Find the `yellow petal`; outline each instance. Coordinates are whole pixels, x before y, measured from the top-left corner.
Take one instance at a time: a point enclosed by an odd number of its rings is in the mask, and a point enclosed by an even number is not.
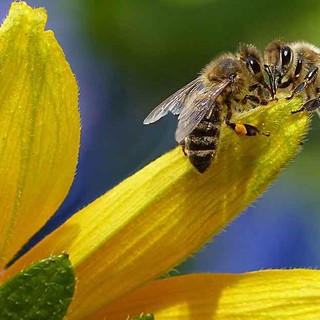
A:
[[[197,174],[179,147],[156,160],[75,215],[40,243],[8,270],[7,275],[15,273],[31,262],[47,255],[67,251],[75,268],[78,281],[75,297],[70,309],[69,319],[81,319],[149,280],[157,277],[173,267],[197,250],[241,211],[256,199],[262,193],[299,149],[302,136],[306,130],[309,117],[305,114],[290,115],[290,110],[297,109],[300,99],[289,103],[284,101],[265,107],[258,108],[240,116],[238,120],[257,126],[262,130],[271,132],[271,136],[239,137],[228,128],[224,128],[221,139],[221,149],[217,160],[204,175]]]
[[[89,319],[106,319],[121,320],[126,319],[127,315],[134,317],[142,314],[153,313],[156,320],[174,320],[178,319],[189,320],[229,320],[233,319],[242,320],[282,320],[286,319],[295,320],[318,320],[320,315],[320,271],[299,269],[297,270],[272,270],[241,274],[196,274],[169,278],[152,282],[146,286],[131,293]]]
[[[44,9],[33,9],[22,2],[13,2],[9,14],[0,29],[0,142],[0,192],[1,196],[0,207],[1,218],[0,231],[0,262],[2,267],[36,231],[40,228],[57,209],[65,197],[73,180],[78,153],[80,133],[80,125],[77,98],[77,87],[75,79],[62,51],[51,31],[44,31],[46,20],[46,14]]]

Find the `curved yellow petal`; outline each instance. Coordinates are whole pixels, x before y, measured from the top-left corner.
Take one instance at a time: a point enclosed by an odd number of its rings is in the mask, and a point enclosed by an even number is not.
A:
[[[63,251],[67,251],[75,268],[78,282],[74,299],[67,319],[81,319],[149,280],[157,277],[173,267],[197,250],[241,211],[256,199],[274,179],[279,172],[296,153],[299,148],[303,135],[306,131],[309,117],[305,114],[290,115],[290,110],[297,109],[300,99],[289,103],[285,101],[256,109],[240,116],[238,120],[258,126],[262,130],[271,132],[271,136],[239,137],[227,128],[223,128],[220,153],[216,161],[205,174],[201,175],[197,173],[179,147],[153,162],[132,176],[79,212],[40,243],[8,270],[7,275],[13,274],[29,263],[46,255]]]
[[[269,270],[243,274],[195,274],[175,277],[154,281],[124,297],[112,305],[88,319],[104,319],[123,320],[128,316],[135,317],[141,314],[153,313],[156,320],[176,320],[180,319],[187,320],[229,320],[233,319],[242,320],[282,320],[286,319],[295,320],[318,320],[320,315],[320,271],[300,269],[296,270]]]
[[[65,197],[73,180],[77,161],[80,133],[80,122],[78,108],[78,97],[76,81],[63,53],[54,36],[53,32],[44,30],[47,16],[44,9],[33,9],[22,2],[13,2],[9,14],[0,29],[0,170],[0,193],[1,197],[0,206],[1,219],[0,230],[0,267],[7,263],[20,248],[48,219],[57,209]]]

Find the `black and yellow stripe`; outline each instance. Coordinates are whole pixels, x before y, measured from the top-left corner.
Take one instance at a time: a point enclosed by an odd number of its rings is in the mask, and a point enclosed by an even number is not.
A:
[[[219,141],[222,119],[221,110],[220,106],[216,105],[210,112],[185,139],[185,151],[192,165],[201,173],[205,172],[205,171],[210,165],[216,155],[217,150]]]

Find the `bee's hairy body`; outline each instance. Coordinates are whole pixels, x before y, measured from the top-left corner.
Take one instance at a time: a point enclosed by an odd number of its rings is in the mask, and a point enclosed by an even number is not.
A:
[[[212,109],[206,117],[202,119],[195,129],[186,137],[184,142],[185,146],[185,152],[193,166],[201,173],[202,173],[208,168],[215,157],[218,149],[220,134],[221,125],[223,120],[221,108],[218,104],[216,107]]]
[[[295,94],[300,94],[305,98],[303,106],[299,110],[291,111],[294,113],[302,111],[308,111],[310,112],[316,110],[319,114],[320,100],[320,78],[319,74],[320,62],[320,49],[309,43],[303,41],[290,43],[287,44],[280,40],[275,40],[266,47],[265,54],[265,60],[266,66],[270,69],[268,74],[270,81],[272,89],[273,87],[274,94],[278,91],[287,95],[287,99],[291,99]]]
[[[191,133],[187,135],[183,143],[185,152],[193,166],[201,173],[205,172],[217,155],[220,137],[221,125],[230,114],[234,112],[237,105],[237,111],[244,111],[250,108],[249,103],[239,103],[246,95],[250,94],[248,87],[243,84],[252,84],[251,74],[245,69],[243,70],[241,63],[232,54],[224,54],[209,63],[202,71],[203,82],[208,88],[216,86],[214,84],[224,81],[233,75],[235,78],[231,85],[222,92],[205,116]]]
[[[219,142],[221,126],[223,122],[238,134],[251,136],[264,134],[253,126],[245,124],[238,124],[231,121],[232,116],[235,111],[246,111],[254,105],[262,103],[267,85],[264,80],[264,75],[261,67],[262,59],[258,50],[252,45],[241,45],[238,54],[226,53],[211,61],[202,71],[199,77],[194,80],[165,100],[150,113],[144,121],[144,124],[153,123],[166,115],[169,111],[178,117],[178,124],[175,136],[177,142],[183,145],[184,151],[195,168],[202,174],[208,168],[216,156]]]

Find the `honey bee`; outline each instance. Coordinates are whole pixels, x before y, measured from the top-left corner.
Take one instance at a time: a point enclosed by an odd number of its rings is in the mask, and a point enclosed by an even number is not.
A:
[[[318,75],[318,70],[320,66],[320,49],[310,43],[304,42],[295,42],[287,44],[279,40],[275,40],[266,47],[264,57],[266,71],[268,75],[273,97],[278,90],[290,94],[286,99],[290,99],[297,94],[302,94],[305,99],[303,106],[299,109],[291,112],[294,113],[305,111],[310,112],[316,110],[319,114],[320,100],[320,78]]]
[[[269,133],[263,133],[252,125],[236,123],[231,121],[232,116],[235,111],[244,111],[257,105],[266,103],[267,92],[272,93],[271,89],[265,81],[261,55],[254,45],[240,45],[239,52],[235,55],[231,53],[225,53],[212,61],[201,71],[199,76],[158,105],[146,118],[143,123],[148,124],[155,122],[170,112],[178,117],[178,123],[175,135],[176,141],[181,144],[192,165],[201,173],[205,172],[216,156],[219,142],[221,125],[224,121],[227,126],[239,135],[255,136],[260,134],[268,137]]]

